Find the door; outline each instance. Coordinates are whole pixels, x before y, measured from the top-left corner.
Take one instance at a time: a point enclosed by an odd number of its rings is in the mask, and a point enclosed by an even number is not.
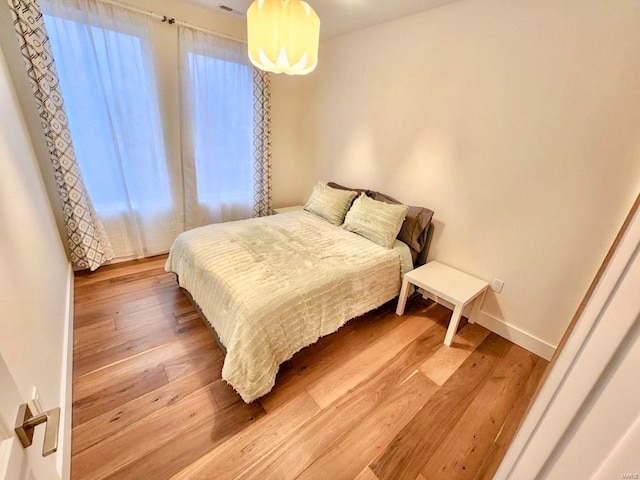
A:
[[[0,467],[0,480],[29,477],[41,480],[54,480],[68,476],[70,428],[70,376],[72,341],[73,275],[58,232],[44,182],[35,153],[35,146],[43,153],[43,169],[54,182],[44,137],[38,129],[37,112],[33,98],[29,98],[28,78],[15,37],[11,38],[12,25],[7,2],[0,10],[0,31],[8,35],[0,35],[0,174]],[[33,445],[24,451],[13,431],[19,405],[31,399],[34,389],[44,409],[63,408],[65,435],[59,435],[59,452],[42,457],[44,425],[36,426]],[[17,75],[15,85],[23,86],[26,109],[23,114],[9,69],[10,64]],[[33,118],[34,136],[32,142],[27,125],[27,118]],[[42,413],[32,408],[34,414]]]
[[[18,406],[22,402],[16,385],[2,357],[0,355],[0,475],[0,479],[5,480],[26,480],[32,478],[32,473],[28,466],[26,456],[23,448],[15,434],[13,434],[13,427]]]
[[[0,480],[36,480],[55,479],[59,478],[54,460],[55,454],[46,458],[42,458],[42,448],[44,425],[36,427],[33,444],[25,450],[14,432],[14,426],[19,405],[27,401],[20,396],[17,386],[0,354]]]

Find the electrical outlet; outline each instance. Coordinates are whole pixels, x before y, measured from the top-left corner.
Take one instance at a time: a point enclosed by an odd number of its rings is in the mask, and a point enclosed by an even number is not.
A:
[[[504,285],[504,281],[497,278],[492,281],[491,286],[492,290],[497,293],[501,293]]]

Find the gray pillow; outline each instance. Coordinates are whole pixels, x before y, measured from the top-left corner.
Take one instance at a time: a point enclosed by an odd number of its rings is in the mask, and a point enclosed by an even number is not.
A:
[[[405,220],[397,237],[401,241],[408,245],[412,251],[412,255],[415,261],[418,255],[423,249],[428,241],[428,237],[427,232],[431,222],[434,212],[424,207],[410,206]],[[392,204],[401,204],[397,200],[379,192],[372,192],[371,196],[376,200]]]
[[[364,193],[369,196],[371,197],[371,191],[366,189],[354,188],[343,186],[334,182],[328,182],[328,186],[332,188],[357,192],[358,195],[362,193]],[[391,203],[393,202],[388,202]]]
[[[304,207],[305,210],[324,218],[334,225],[341,225],[350,206],[353,199],[357,196],[356,192],[331,188],[325,182],[318,182],[315,187],[307,203]]]
[[[386,248],[392,247],[408,211],[408,207],[400,204],[392,204],[380,202],[370,198],[363,193],[354,201],[345,218],[343,226],[345,229],[358,234]]]

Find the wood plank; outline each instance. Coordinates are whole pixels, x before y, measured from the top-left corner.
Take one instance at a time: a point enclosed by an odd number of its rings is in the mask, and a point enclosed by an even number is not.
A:
[[[506,450],[494,443],[492,443],[480,467],[474,476],[474,480],[491,480],[493,479],[506,452]]]
[[[156,320],[173,318],[173,323],[178,323],[176,317],[176,312],[184,311],[186,308],[190,311],[195,311],[188,298],[182,290],[171,291],[166,302],[160,302],[156,305],[140,310],[125,313],[121,312],[115,317],[116,330],[124,330],[138,327],[145,324]]]
[[[73,336],[74,352],[74,356],[79,351],[89,345],[98,346],[100,345],[102,339],[107,339],[116,334],[115,321],[115,317],[109,317],[82,327],[74,328]]]
[[[387,395],[379,406],[361,420],[359,424],[323,453],[297,478],[311,480],[322,478],[355,478],[391,441],[435,392],[438,387],[420,373],[415,373]]]
[[[410,423],[401,430],[388,447],[371,465],[372,471],[382,480],[394,478],[415,478],[426,462],[433,454],[448,432],[458,420],[480,389],[499,361],[505,354],[509,347],[510,343],[494,334],[490,334],[487,338],[436,393],[416,415]]]
[[[344,362],[335,368],[328,374],[308,386],[307,390],[311,396],[321,408],[325,408],[350,390],[366,380],[368,376],[377,371],[381,368],[413,341],[436,323],[431,320],[425,321],[425,318],[408,316],[402,323],[383,338],[372,345],[349,361]]]
[[[175,404],[159,410],[135,423],[123,430],[74,456],[72,464],[72,476],[86,480],[98,480],[106,477],[112,472],[123,468],[132,463],[136,462],[138,458],[156,449],[160,445],[166,444],[175,438],[179,438],[180,434],[203,423],[211,422],[214,414],[218,408],[207,386],[196,391]]]
[[[191,308],[191,309],[186,311],[180,312],[174,312],[174,317],[179,324],[181,324],[193,321],[201,321],[200,315],[195,309]]]
[[[222,408],[224,408],[240,401],[242,401],[238,393],[225,381],[220,379],[211,384],[211,390],[212,394],[218,405]]]
[[[82,326],[96,319],[100,319],[100,315],[105,316],[113,316],[133,312],[168,303],[176,303],[184,298],[184,294],[173,280],[166,278],[162,283],[152,284],[148,288],[142,289],[131,288],[123,290],[121,294],[112,297],[104,298],[100,298],[90,301],[81,301],[75,298],[75,326]]]
[[[93,302],[81,302],[75,301],[74,314],[74,328],[81,327],[108,318],[121,316],[155,308],[163,308],[167,313],[171,313],[175,306],[184,305],[186,296],[174,282],[157,288],[140,291],[132,289],[129,293],[121,295],[112,299]]]
[[[278,407],[294,396],[301,390],[330,373],[339,365],[350,360],[403,322],[406,318],[395,315],[395,300],[362,317],[354,319],[332,335],[322,338],[315,344],[302,350],[292,360],[282,365],[274,389],[260,400],[267,411]],[[450,313],[448,310],[430,301],[425,302],[415,297],[408,301],[406,315],[418,316],[435,321],[442,325],[442,336],[446,331],[446,319]]]
[[[196,478],[204,478],[216,471],[216,480],[234,480],[251,465],[257,462],[264,457],[284,439],[288,437],[321,410],[305,391],[290,401],[285,408],[281,408],[259,419],[236,435],[230,438],[222,444],[197,460],[172,478],[172,480],[184,480]]]
[[[449,347],[443,344],[438,351],[419,367],[422,372],[437,385],[443,385],[447,380],[459,367],[464,361],[487,336],[490,332],[485,328],[476,324],[466,324],[455,336],[454,343]]]
[[[156,442],[156,449],[146,455],[140,456],[135,461],[120,469],[111,472],[105,479],[112,480],[132,480],[149,479],[158,480],[169,479],[200,458],[234,436],[239,434],[263,416],[265,412],[257,402],[249,404],[239,401],[217,411],[210,417],[201,419],[199,423],[189,430],[181,432],[179,436],[163,444]]]
[[[168,383],[163,367],[160,365],[146,369],[141,372],[117,379],[117,388],[109,387],[98,390],[91,389],[86,395],[73,401],[73,408],[72,423],[74,427],[90,420],[102,414],[127,403],[132,400],[163,386]]]
[[[124,342],[94,353],[81,356],[74,357],[74,379],[87,374],[161,346],[174,342],[185,340],[185,344],[210,334],[201,323],[193,322],[181,325],[174,324],[174,328],[165,328],[157,330],[152,334],[131,339]]]
[[[207,369],[216,373],[216,380],[220,378],[224,359],[223,355],[216,344],[212,341],[199,348],[180,357],[169,358],[162,363],[169,382],[173,382],[184,376]]]
[[[106,321],[102,321],[77,329],[85,331],[85,335],[76,338],[74,331],[74,362],[79,360],[130,341],[157,334],[178,326],[173,315],[168,315],[164,314],[161,316],[148,318],[126,327],[118,329],[116,319],[109,319],[113,326],[113,329],[107,329],[104,325]],[[99,326],[103,326],[102,330],[98,332],[94,332]]]
[[[115,278],[125,277],[129,275],[145,271],[149,269],[154,269],[165,264],[168,255],[164,254],[162,255],[108,265],[103,266],[95,272],[91,272],[87,270],[75,272],[75,277],[74,281],[76,288],[80,288],[109,280]]]
[[[377,476],[372,472],[370,468],[367,467],[363,470],[362,470],[355,480],[379,480]]]
[[[74,329],[76,329],[89,326],[95,323],[110,319],[114,319],[116,315],[113,308],[108,309],[106,308],[100,308],[96,306],[88,307],[83,307],[81,303],[75,301],[74,308]],[[138,300],[141,301],[148,302],[152,301],[156,302],[155,298],[154,300],[147,299]]]
[[[326,337],[319,339],[317,343],[306,348],[296,354],[292,360],[281,365],[274,389],[268,394],[259,400],[267,411],[272,411],[286,403],[290,399],[296,397],[306,386],[332,371],[336,366],[351,359],[368,346],[402,323],[404,319],[392,313],[392,306],[388,304],[364,316],[352,320],[336,332]]]
[[[200,369],[135,398],[128,402],[116,408],[105,412],[75,427],[72,434],[72,456],[127,428],[141,419],[157,411],[175,404],[183,399],[198,389],[209,385],[220,377],[220,370],[204,364]]]
[[[180,341],[172,342],[144,352],[140,354],[112,364],[103,368],[74,379],[73,386],[74,401],[82,399],[97,392],[108,389],[119,389],[123,379],[134,378],[144,371],[161,365],[169,359],[182,357],[206,345],[211,345],[211,337],[205,329],[187,337],[182,337]]]
[[[175,284],[175,276],[169,273],[165,273],[159,269],[155,269],[155,276],[134,279],[120,282],[109,281],[108,288],[98,288],[94,286],[85,288],[79,288],[74,297],[74,302],[84,305],[96,304],[99,302],[111,302],[130,297],[132,292],[150,292],[157,291]]]
[[[381,405],[363,419],[356,427],[319,456],[303,475],[312,478],[324,472],[333,472],[339,477],[352,478],[358,474],[359,470],[371,462],[387,445],[424,404],[436,390],[437,386],[423,376],[417,369],[420,364],[441,346],[446,327],[440,323],[433,326],[390,361],[380,370],[368,380],[367,385],[373,385],[387,381],[396,382],[387,399],[383,399]],[[430,385],[428,393],[417,402],[398,408],[411,398],[404,392],[402,385],[413,377]]]
[[[426,478],[437,480],[456,480],[472,479],[475,473],[479,469],[497,434],[535,366],[537,357],[518,346],[512,345],[508,352],[500,361],[477,395],[457,423],[449,432],[421,471]]]
[[[530,406],[539,384],[546,371],[548,362],[541,358],[537,357],[537,362],[527,382],[510,412],[499,433],[495,440],[496,444],[506,450],[510,444],[516,433]]]
[[[173,274],[164,272],[163,266],[159,264],[148,264],[152,266],[145,270],[133,272],[127,275],[117,276],[107,279],[96,279],[90,284],[82,284],[77,286],[78,299],[81,301],[91,299],[93,294],[98,294],[98,298],[104,298],[113,296],[118,291],[118,287],[127,286],[130,288],[137,288],[150,282],[158,281],[160,279],[170,278]]]
[[[409,397],[411,403],[424,403],[433,392],[435,385],[416,370],[425,357],[435,350],[442,340],[442,334],[432,327],[420,337],[412,342],[410,346],[381,369],[367,382],[359,386],[324,409],[311,420],[283,442],[264,459],[243,473],[239,478],[296,478],[316,460],[333,447],[340,444],[341,438],[355,429],[378,408],[382,408],[380,415],[384,416],[388,405],[398,402],[404,397]],[[359,468],[353,472],[353,477],[367,464],[366,460]]]

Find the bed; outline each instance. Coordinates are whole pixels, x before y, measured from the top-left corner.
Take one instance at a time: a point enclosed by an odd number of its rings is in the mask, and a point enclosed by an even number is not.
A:
[[[400,289],[402,274],[425,260],[432,230],[431,224],[420,233],[424,242],[419,252],[397,239],[386,248],[308,211],[302,210],[270,216],[201,227],[182,233],[173,244],[166,264],[166,270],[176,273],[180,287],[188,292],[225,352],[222,377],[248,403],[268,393],[273,387],[280,364],[292,357],[296,352],[338,329],[349,320],[376,308],[397,296]]]

